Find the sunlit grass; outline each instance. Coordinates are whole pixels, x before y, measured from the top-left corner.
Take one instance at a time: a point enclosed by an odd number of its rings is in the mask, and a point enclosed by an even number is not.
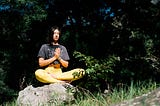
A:
[[[85,90],[85,94],[83,91],[83,94],[79,94],[74,102],[73,102],[66,104],[61,104],[61,106],[110,106],[112,104],[116,104],[125,100],[129,100],[137,96],[139,96],[149,92],[159,87],[159,85],[154,82],[150,81],[145,81],[147,82],[130,82],[132,83],[128,86],[126,85],[120,86],[122,87],[117,87],[113,88],[111,92],[107,93],[108,94],[98,93],[94,94],[88,91],[86,92]],[[16,100],[13,100],[15,101],[5,103],[5,105],[3,106],[17,106],[16,104]]]

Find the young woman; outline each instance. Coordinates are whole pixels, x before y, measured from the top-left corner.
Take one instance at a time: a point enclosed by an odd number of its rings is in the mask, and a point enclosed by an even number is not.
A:
[[[69,64],[69,58],[70,60],[66,47],[62,45],[61,45],[58,43],[60,35],[60,29],[57,27],[53,27],[51,28],[51,32],[50,43],[48,44],[43,44],[40,49],[38,55],[38,59],[39,65],[41,68],[42,69],[37,69],[35,72],[36,79],[40,81],[40,82],[47,83],[64,82],[69,82],[82,78],[85,73],[84,69],[78,68],[72,70],[67,72],[62,72],[62,68],[67,68]],[[76,75],[78,76],[73,76]]]

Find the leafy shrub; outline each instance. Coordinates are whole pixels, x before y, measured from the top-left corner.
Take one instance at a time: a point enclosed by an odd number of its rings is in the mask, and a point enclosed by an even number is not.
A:
[[[84,62],[86,67],[85,69],[85,73],[86,73],[83,79],[84,80],[86,80],[81,83],[85,88],[92,90],[103,90],[107,88],[108,88],[108,84],[113,80],[109,75],[110,73],[114,73],[114,69],[113,69],[116,64],[116,62],[120,61],[119,60],[119,57],[117,57],[113,55],[108,57],[109,58],[103,59],[98,59],[100,60],[93,58],[95,57],[89,56],[87,56],[77,51],[74,51],[73,56],[79,60],[79,61]]]
[[[5,80],[7,76],[7,73],[8,67],[10,63],[9,62],[9,58],[10,56],[8,52],[5,52],[0,50],[0,55],[1,59],[0,64],[0,96],[1,94],[0,99],[0,103],[1,103],[7,100],[11,99],[14,93],[14,91],[8,87],[5,83]]]

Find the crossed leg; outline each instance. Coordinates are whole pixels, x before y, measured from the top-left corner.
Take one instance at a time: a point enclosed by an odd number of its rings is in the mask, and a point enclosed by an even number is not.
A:
[[[56,69],[58,68],[48,67],[45,69],[40,69],[36,70],[35,75],[37,80],[41,81],[39,82],[48,83],[62,82],[61,83],[67,82],[69,83],[75,80],[77,80],[81,78],[82,78],[85,73],[84,69],[79,68],[73,69],[73,70],[62,73],[62,70],[60,68]],[[74,73],[78,73],[78,76],[74,76]]]

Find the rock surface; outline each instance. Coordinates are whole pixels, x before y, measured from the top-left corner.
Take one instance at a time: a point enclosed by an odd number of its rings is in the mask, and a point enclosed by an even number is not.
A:
[[[41,87],[36,87],[36,88],[31,85],[25,88],[24,90],[20,91],[17,99],[17,105],[20,106],[44,106],[48,105],[51,106],[49,105],[55,106],[63,102],[66,102],[74,100],[74,95],[73,97],[74,93],[70,91],[72,91],[74,90],[74,87],[70,84],[67,83],[63,84],[59,83],[55,83],[53,84],[45,85]],[[69,90],[70,92],[68,92]]]
[[[148,93],[141,96],[136,97],[130,100],[127,100],[121,103],[112,105],[113,106],[160,106],[160,88],[157,89],[153,91]]]

